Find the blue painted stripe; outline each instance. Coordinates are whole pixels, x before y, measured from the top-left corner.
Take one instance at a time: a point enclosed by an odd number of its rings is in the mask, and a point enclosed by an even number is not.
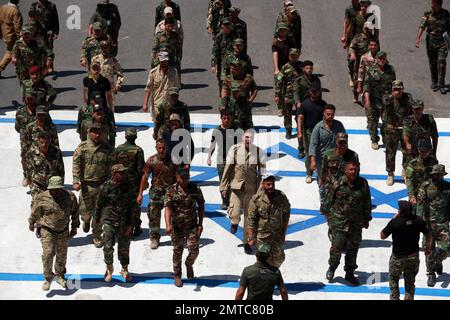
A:
[[[290,293],[312,292],[339,293],[382,294],[389,294],[389,287],[381,286],[365,286],[353,287],[342,285],[319,283],[287,283],[286,286]],[[185,285],[210,287],[231,288],[237,289],[240,282],[226,279],[193,279],[183,281]],[[0,281],[12,281],[31,282],[44,281],[43,274],[12,273],[0,273]],[[144,276],[135,275],[129,283],[134,284],[173,285],[173,278],[170,277]],[[450,297],[450,289],[446,289],[416,288],[415,294],[419,296],[442,297]],[[74,275],[68,274],[66,276],[69,281],[78,280],[82,283],[97,282],[103,282],[103,275],[89,274]],[[114,275],[112,282],[124,283],[123,278]],[[404,294],[403,288],[401,288],[401,293]]]

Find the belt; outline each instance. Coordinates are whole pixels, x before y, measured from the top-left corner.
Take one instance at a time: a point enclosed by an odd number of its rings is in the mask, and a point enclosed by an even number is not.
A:
[[[82,180],[81,185],[85,185],[93,187],[98,187],[104,183],[106,181],[83,181]]]
[[[418,256],[419,256],[419,252],[414,252],[414,253],[406,255],[399,255],[393,254],[394,257],[398,259],[411,257]]]
[[[57,231],[53,230],[48,227],[44,226],[41,226],[41,228],[46,230],[52,233],[61,234],[67,231],[68,229],[68,227],[67,227],[61,231]]]

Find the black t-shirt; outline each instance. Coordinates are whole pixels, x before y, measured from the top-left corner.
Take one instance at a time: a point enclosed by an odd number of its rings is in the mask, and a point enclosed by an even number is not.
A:
[[[289,62],[289,50],[292,48],[296,48],[296,45],[294,39],[290,37],[285,37],[287,38],[283,41],[282,41],[277,38],[273,39],[272,46],[272,52],[278,52],[278,66],[279,70],[287,63]]]
[[[215,129],[214,129],[212,134],[211,143],[216,143],[216,147],[215,152],[217,152],[217,161],[219,165],[224,165],[227,157],[228,152],[232,145],[239,143],[241,139],[235,135],[235,130],[237,130],[233,128],[227,129],[222,128],[220,125]],[[222,161],[221,163],[218,161]]]
[[[304,115],[303,126],[306,129],[313,130],[317,123],[323,120],[323,112],[324,108],[327,103],[324,100],[320,99],[314,103],[310,98],[307,98],[302,102],[301,107],[297,111],[297,115]]]
[[[276,286],[280,287],[283,281],[281,273],[278,268],[270,267],[259,262],[258,262],[253,265],[246,267],[243,271],[240,281],[240,285],[246,287],[248,290],[247,300],[273,300],[273,295],[275,287]]]
[[[111,85],[110,81],[106,78],[100,75],[96,83],[94,79],[88,76],[83,79],[83,86],[87,88],[88,90],[88,97],[90,97],[90,94],[95,91],[99,91],[100,92],[102,97],[105,102],[106,105],[108,101],[107,101],[106,97],[106,92],[111,90]]]
[[[419,245],[420,233],[427,234],[429,231],[426,224],[422,218],[412,215],[404,217],[400,215],[390,221],[386,227],[382,231],[385,236],[388,236],[392,234],[393,242],[393,252],[395,256],[400,257],[408,256],[408,255],[419,252]]]

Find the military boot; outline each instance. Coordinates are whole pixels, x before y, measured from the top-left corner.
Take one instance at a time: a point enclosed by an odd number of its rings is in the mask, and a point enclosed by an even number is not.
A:
[[[83,231],[86,233],[88,233],[90,229],[90,221],[83,221]]]
[[[307,184],[311,184],[312,182],[312,176],[311,175],[307,175],[305,179],[305,181]]]
[[[183,285],[183,284],[182,280],[180,276],[174,276],[174,285],[177,287],[182,287]]]
[[[122,268],[120,272],[121,277],[124,278],[125,281],[128,282],[132,280],[132,276],[128,274],[130,273],[128,271],[128,266],[122,266]]]
[[[285,138],[287,139],[291,139],[292,135],[292,128],[288,128],[287,127],[286,132]]]
[[[335,268],[334,268],[330,266],[327,271],[326,274],[326,279],[329,281],[333,280],[335,272]]]
[[[346,271],[345,280],[347,281],[353,286],[357,286],[359,285],[359,281],[354,275],[353,271],[348,271],[347,273]]]
[[[134,229],[133,233],[133,237],[137,237],[143,233],[143,229],[139,226],[135,226]]]
[[[277,113],[278,117],[283,117],[284,113],[283,115],[283,111],[280,107],[280,110],[279,108]]]
[[[66,289],[67,287],[67,281],[63,278],[65,277],[57,276],[56,275],[55,279],[58,284],[62,287]]]
[[[445,87],[446,86],[440,86],[440,93],[444,95],[448,92],[447,91]]]
[[[93,239],[93,243],[96,248],[102,248],[104,244],[102,239],[94,238]]]
[[[438,275],[442,275],[443,273],[443,266],[442,261],[437,261],[436,264],[436,272]]]
[[[391,173],[389,173],[387,179],[386,183],[388,186],[392,186],[394,183],[394,175]]]
[[[188,279],[192,279],[194,278],[194,274],[193,265],[190,265],[186,263],[187,277]]]
[[[106,271],[104,277],[104,281],[108,283],[111,282],[113,274],[114,269],[112,264],[108,264],[110,265],[107,265]]]
[[[429,274],[428,277],[427,283],[428,287],[434,287],[436,283],[436,276],[433,272],[433,274]]]
[[[51,285],[51,281],[47,280],[46,279],[42,286],[42,290],[45,291],[49,291]]]
[[[238,228],[238,224],[231,224],[230,228],[230,232],[233,234],[234,234],[236,233]]]
[[[435,92],[439,90],[440,89],[439,85],[436,84],[438,83],[432,83],[430,86],[431,89]]]
[[[150,246],[152,250],[154,250],[158,249],[160,242],[159,238],[151,238],[151,240],[150,238],[151,242]]]

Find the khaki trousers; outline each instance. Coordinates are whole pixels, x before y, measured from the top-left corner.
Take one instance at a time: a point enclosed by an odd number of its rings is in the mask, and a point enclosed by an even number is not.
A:
[[[231,190],[230,204],[228,210],[228,214],[232,224],[240,224],[242,211],[244,212],[244,234],[243,243],[247,245],[248,239],[248,230],[247,223],[248,211],[249,203],[252,197],[256,192],[255,187],[249,187],[244,184],[244,187],[240,190]]]

